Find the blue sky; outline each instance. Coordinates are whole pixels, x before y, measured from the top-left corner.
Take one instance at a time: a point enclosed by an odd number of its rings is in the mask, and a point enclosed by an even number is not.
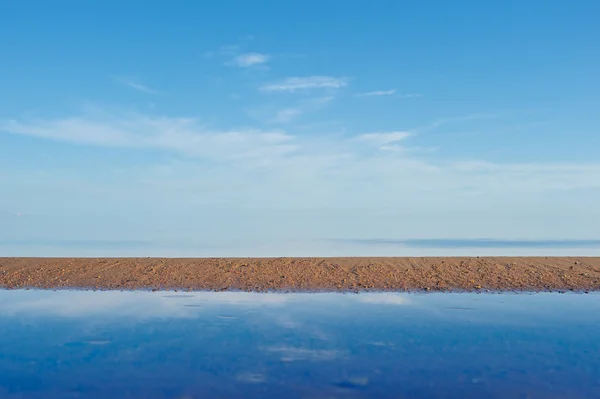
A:
[[[51,1],[4,1],[0,7],[0,250],[5,254],[297,255],[362,254],[403,254],[401,249],[388,245],[356,247],[356,242],[394,242],[407,239],[600,240],[600,173],[598,124],[600,104],[600,28],[597,23],[600,5],[593,1],[500,2],[460,1],[286,2],[264,1],[177,2]]]

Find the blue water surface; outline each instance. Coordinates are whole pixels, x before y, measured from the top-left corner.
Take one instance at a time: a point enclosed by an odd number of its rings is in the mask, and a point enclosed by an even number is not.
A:
[[[10,398],[350,398],[600,398],[600,294],[594,294],[328,294],[265,294],[234,292],[153,292],[29,291],[0,291],[0,398]]]

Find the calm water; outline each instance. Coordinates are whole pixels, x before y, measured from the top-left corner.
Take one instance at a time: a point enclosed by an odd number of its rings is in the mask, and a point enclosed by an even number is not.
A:
[[[179,239],[174,241],[90,240],[9,240],[0,238],[0,252],[6,256],[110,257],[114,256],[141,257],[153,256],[166,257],[269,257],[304,256],[308,253],[315,256],[508,256],[600,256],[600,240],[592,239],[536,240],[510,239],[449,239],[441,238],[419,239],[393,239],[389,238],[371,239],[329,239],[307,240],[222,240],[188,241]]]
[[[600,294],[566,294],[414,294],[290,294],[122,292],[34,291],[0,291],[0,398],[122,398],[485,398],[600,398]]]

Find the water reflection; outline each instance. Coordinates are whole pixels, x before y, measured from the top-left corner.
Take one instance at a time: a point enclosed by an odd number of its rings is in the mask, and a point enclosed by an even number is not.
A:
[[[600,295],[522,294],[264,294],[233,292],[205,293],[42,291],[0,291],[0,397],[31,398],[37,397],[258,398],[270,397],[311,398],[349,397],[356,398],[468,398],[473,397],[510,398],[577,398],[600,397]]]

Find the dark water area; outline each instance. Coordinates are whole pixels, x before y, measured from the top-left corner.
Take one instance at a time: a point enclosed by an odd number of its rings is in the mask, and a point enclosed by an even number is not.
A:
[[[416,248],[438,248],[442,249],[447,248],[488,248],[492,249],[503,248],[547,249],[576,248],[600,248],[600,240],[536,240],[482,239],[407,239],[403,240],[385,239],[343,240],[346,242],[354,244],[371,245],[383,245],[402,246]]]
[[[456,398],[600,398],[600,294],[267,294],[228,292],[141,292],[21,291],[0,291],[0,397],[8,398]]]

